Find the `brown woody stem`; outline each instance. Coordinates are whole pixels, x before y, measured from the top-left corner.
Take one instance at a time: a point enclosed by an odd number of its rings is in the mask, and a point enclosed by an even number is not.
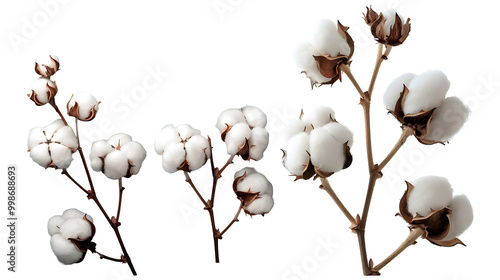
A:
[[[61,174],[66,176],[67,177],[77,186],[84,192],[85,192],[87,196],[89,196],[91,192],[90,190],[87,190],[83,187],[68,173],[66,169],[63,169],[61,173]]]
[[[242,209],[243,209],[243,202],[242,200],[238,209],[237,212],[231,222],[225,227],[223,231],[218,234],[218,238],[221,239],[223,235],[234,223],[239,221],[238,218],[240,214]]]
[[[414,133],[414,129],[410,127],[406,126],[403,130],[401,135],[397,142],[389,153],[383,161],[377,166],[377,170],[380,171],[384,168],[398,151],[404,144],[409,136],[410,136]]]
[[[64,123],[67,127],[68,125],[68,124],[64,117],[64,116],[59,109],[56,103],[55,102],[55,97],[50,101],[49,102],[50,104],[59,115],[61,119]]]
[[[379,271],[389,263],[402,252],[411,245],[415,244],[417,239],[421,236],[422,236],[424,232],[422,228],[418,227],[412,230],[411,230],[409,235],[408,236],[398,248],[385,259],[373,268],[374,271]]]
[[[95,253],[99,255],[100,259],[104,259],[116,262],[125,263],[126,263],[126,261],[123,257],[123,255],[122,254],[122,258],[116,258],[110,257],[101,253],[98,253],[100,252],[93,250],[95,251],[91,253]]]
[[[339,68],[340,68],[340,70],[346,74],[362,98],[366,97],[364,92],[359,85],[357,81],[354,77],[349,66],[346,64],[341,64]]]
[[[204,205],[207,209],[209,207],[208,203],[207,203],[198,190],[194,184],[191,178],[190,177],[189,172],[185,171],[184,172],[184,176],[185,174],[186,181],[192,188],[200,200]]]
[[[119,223],[119,219],[121,211],[122,200],[123,192],[125,188],[122,185],[122,178],[119,178],[118,180],[119,194],[118,205],[116,217],[116,223]]]
[[[334,191],[329,182],[328,179],[320,177],[321,184],[320,188],[326,191],[331,197],[349,221],[353,224],[357,223],[356,222],[355,218],[353,217],[343,204]]]
[[[386,46],[386,49],[384,53],[382,53],[384,45],[379,43],[378,47],[378,51],[376,63],[373,72],[368,91],[368,93],[371,97],[374,87],[382,62],[387,59],[387,58],[389,54],[392,49],[392,46]]]

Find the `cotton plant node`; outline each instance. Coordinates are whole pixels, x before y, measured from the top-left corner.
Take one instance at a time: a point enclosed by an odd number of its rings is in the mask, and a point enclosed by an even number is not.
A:
[[[128,254],[119,229],[121,225],[120,216],[124,188],[122,180],[138,174],[146,155],[146,151],[141,144],[132,140],[131,136],[123,133],[116,134],[107,140],[101,140],[93,143],[90,155],[91,167],[96,171],[101,172],[107,177],[118,181],[118,205],[116,215],[110,216],[103,206],[98,198],[80,141],[78,128],[79,122],[85,122],[92,121],[97,115],[100,103],[92,94],[80,92],[72,95],[66,105],[68,116],[75,118],[74,129],[69,124],[57,105],[55,99],[58,89],[53,77],[59,70],[60,62],[58,57],[52,54],[37,57],[35,64],[35,71],[40,77],[32,83],[31,92],[28,96],[38,107],[49,103],[60,117],[45,127],[36,127],[31,129],[28,136],[28,151],[34,162],[46,169],[61,170],[61,175],[65,176],[83,192],[87,198],[96,204],[114,232],[122,252],[119,258],[111,257],[96,251],[97,244],[93,241],[96,232],[92,217],[76,209],[68,209],[61,215],[56,215],[49,220],[48,227],[51,238],[50,244],[55,255],[60,262],[67,265],[78,263],[84,260],[87,251],[99,255],[99,258],[128,265],[132,274],[138,275]],[[88,189],[71,176],[68,170],[76,152],[80,155],[88,183]]]
[[[211,137],[202,135],[200,130],[193,128],[190,124],[185,124],[176,126],[169,124],[162,128],[156,139],[154,146],[156,153],[162,157],[162,166],[167,173],[183,172],[185,180],[202,203],[210,218],[216,263],[220,263],[219,254],[219,242],[233,224],[239,221],[238,217],[242,211],[251,216],[268,214],[274,206],[273,193],[273,186],[264,175],[251,168],[246,167],[239,171],[235,172],[232,186],[239,203],[235,216],[222,231],[216,226],[214,209],[216,192],[219,181],[227,167],[231,165],[236,158],[240,158],[245,162],[262,160],[269,141],[269,134],[265,128],[267,121],[267,117],[262,110],[253,106],[244,106],[246,107],[228,109],[221,113],[217,119],[216,126],[220,133],[220,138],[226,145],[226,151],[229,156],[224,165],[220,168],[215,166]],[[209,161],[212,178],[212,186],[209,198],[205,198],[192,179],[190,173],[199,170]]]
[[[375,85],[382,63],[388,59],[393,47],[402,45],[407,39],[411,30],[410,19],[406,19],[392,9],[379,13],[367,6],[363,18],[378,45],[376,60],[370,82],[367,90],[362,89],[350,68],[355,46],[344,25],[328,20],[321,20],[317,30],[312,32],[312,39],[300,45],[295,54],[297,65],[311,81],[312,87],[325,84],[333,84],[345,74],[351,82],[360,98],[360,104],[363,110],[367,169],[369,177],[364,206],[360,214],[352,215],[335,192],[329,181],[338,172],[349,167],[353,159],[352,154],[353,133],[347,128],[336,121],[333,109],[323,106],[302,110],[299,120],[292,120],[284,130],[283,166],[297,179],[320,179],[320,189],[326,191],[350,223],[348,228],[357,235],[362,267],[364,275],[379,275],[382,269],[408,247],[414,244],[419,237],[423,238],[438,246],[448,247],[463,243],[458,237],[471,225],[473,218],[472,206],[465,195],[453,195],[453,190],[448,180],[442,177],[432,176],[423,177],[411,183],[407,182],[407,189],[400,201],[400,216],[408,223],[410,231],[409,235],[396,250],[378,264],[367,255],[365,235],[369,210],[377,180],[383,177],[382,171],[412,134],[422,145],[447,144],[467,121],[470,110],[460,99],[454,96],[447,96],[450,82],[444,73],[438,70],[430,70],[419,75],[412,73],[406,73],[396,78],[388,85],[383,97],[384,104],[390,114],[398,121],[402,128],[401,135],[385,158],[377,164],[373,158],[372,131],[370,112]],[[241,194],[244,204],[256,197],[253,192],[246,192]]]

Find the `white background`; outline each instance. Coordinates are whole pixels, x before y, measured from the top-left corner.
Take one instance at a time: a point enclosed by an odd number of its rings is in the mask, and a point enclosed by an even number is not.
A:
[[[404,72],[420,73],[428,69],[441,69],[452,83],[448,94],[462,97],[473,111],[464,128],[448,145],[422,146],[412,137],[384,171],[384,178],[377,183],[367,226],[368,254],[377,264],[406,237],[408,230],[402,219],[394,216],[405,187],[404,181],[431,174],[448,177],[457,194],[465,193],[474,205],[475,216],[473,225],[461,238],[468,247],[439,248],[422,239],[382,270],[382,279],[488,279],[498,271],[497,210],[499,191],[497,178],[499,153],[496,113],[500,83],[498,44],[498,10],[493,1],[473,1],[464,5],[454,1],[262,1],[230,0],[188,1],[58,1],[41,0],[37,1],[3,1],[0,9],[1,47],[2,122],[1,167],[16,163],[18,170],[18,273],[9,273],[5,261],[0,267],[1,279],[68,279],[132,279],[127,266],[102,260],[90,253],[80,265],[62,266],[51,252],[46,226],[47,219],[73,206],[93,215],[98,231],[94,239],[103,253],[118,257],[120,251],[112,231],[94,204],[56,170],[44,170],[32,161],[26,151],[26,138],[30,127],[46,125],[58,117],[49,106],[37,107],[26,96],[35,78],[34,60],[39,54],[53,53],[60,57],[61,69],[54,77],[59,88],[56,100],[62,109],[73,92],[86,91],[94,94],[102,103],[96,119],[81,126],[82,143],[88,156],[91,141],[106,138],[117,132],[125,132],[144,145],[148,155],[139,174],[126,180],[120,230],[141,279],[163,278],[170,279],[329,279],[362,278],[357,239],[348,229],[349,224],[325,192],[313,181],[294,182],[281,164],[281,131],[289,119],[298,117],[301,108],[309,104],[325,104],[334,107],[337,119],[355,132],[354,164],[331,178],[332,185],[353,214],[361,213],[367,182],[362,113],[358,95],[348,80],[311,91],[307,80],[295,66],[292,54],[298,42],[305,39],[314,23],[321,18],[338,19],[348,27],[356,45],[351,69],[363,88],[367,88],[377,48],[361,16],[368,4],[380,11],[392,6],[411,20],[412,28],[408,41],[394,49],[388,61],[383,64],[375,89],[372,110],[375,161],[380,161],[399,137],[399,125],[382,105],[382,95],[387,83]],[[181,174],[166,174],[153,148],[154,139],[163,125],[189,123],[213,138],[216,164],[222,166],[227,156],[214,125],[221,110],[249,104],[258,106],[267,113],[271,143],[262,161],[248,163],[265,173],[275,188],[275,207],[267,217],[241,217],[220,242],[221,264],[214,264],[209,218]],[[232,172],[248,164],[239,159],[227,170],[217,194],[215,211],[219,229],[231,220],[238,203],[230,187]],[[112,216],[116,210],[117,183],[98,173],[92,172],[99,196]],[[210,171],[207,166],[192,175],[205,197],[209,194]],[[79,159],[76,155],[69,171],[83,184],[86,179]],[[0,253],[6,258],[8,228],[0,226]],[[6,188],[0,194],[1,216],[6,217]],[[146,90],[142,84],[146,78],[152,84]]]

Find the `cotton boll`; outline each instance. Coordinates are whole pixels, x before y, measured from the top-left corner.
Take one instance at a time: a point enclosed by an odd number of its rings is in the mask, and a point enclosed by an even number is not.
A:
[[[91,160],[92,158],[103,157],[114,150],[108,142],[109,141],[103,140],[100,140],[93,142],[91,149],[90,156]]]
[[[435,210],[439,210],[447,206],[451,203],[453,191],[449,182],[446,178],[435,176],[425,176],[416,180],[411,184],[415,187],[408,197],[407,210],[414,216],[418,215],[425,216],[431,212],[431,209]]]
[[[310,158],[308,153],[309,149],[309,136],[307,133],[303,132],[291,138],[288,142],[286,151],[286,155],[283,160],[284,166],[289,170],[291,174],[301,176],[309,162]]]
[[[53,163],[55,164],[57,168],[64,169],[68,168],[70,166],[72,159],[72,152],[65,146],[58,144],[54,143],[50,143],[49,146],[50,155]]]
[[[396,19],[396,12],[394,9],[390,8],[382,13],[386,21],[384,25],[384,29],[387,36],[390,34],[390,31],[394,24]],[[406,20],[398,14],[398,16],[403,24],[407,21]]]
[[[79,120],[86,121],[93,119],[92,114],[99,110],[99,103],[96,98],[92,95],[88,93],[84,92],[80,92],[73,95],[67,104],[68,114],[79,119]],[[70,112],[70,109],[74,107],[78,103],[78,112]]]
[[[155,141],[154,147],[157,154],[162,155],[163,151],[169,144],[177,142],[180,142],[179,132],[178,132],[177,128],[170,124],[169,124],[162,128],[162,129],[157,137]]]
[[[188,124],[178,125],[177,129],[179,136],[181,139],[185,140],[193,136],[194,135],[199,135],[201,132],[199,130],[195,129]]]
[[[31,129],[28,135],[28,149],[31,149],[36,146],[47,141],[47,140],[43,132],[43,128],[39,127],[35,127]]]
[[[337,122],[333,122],[328,124],[327,124],[322,128],[324,129],[340,143],[347,143],[349,147],[352,147],[353,143],[353,135],[352,131],[347,128],[346,126],[341,124]]]
[[[256,168],[248,167],[246,167],[238,171],[234,174],[234,179],[235,179],[244,175],[245,173],[246,175],[247,176],[258,172],[254,169]]]
[[[452,211],[450,218],[451,224],[450,230],[447,236],[442,241],[450,240],[461,235],[472,223],[473,219],[473,210],[470,202],[468,198],[464,195],[458,195],[454,196],[449,206]]]
[[[285,142],[287,142],[294,136],[302,132],[305,132],[307,124],[302,120],[295,119],[297,120],[293,120],[289,123],[288,123],[284,129],[283,134],[283,138]]]
[[[317,27],[312,36],[311,41],[313,48],[323,55],[329,55],[333,57],[340,55],[347,55],[350,53],[350,49],[346,41],[340,34],[335,23],[327,19],[323,19],[318,22]]]
[[[49,167],[48,166],[52,161],[51,157],[50,157],[48,144],[44,143],[34,147],[30,150],[30,156],[34,162],[45,168]]]
[[[314,128],[318,128],[326,124],[331,122],[335,119],[335,115],[334,110],[330,108],[325,106],[318,105],[318,106],[311,107],[303,111],[303,116],[302,114],[301,120],[302,120],[308,124],[311,124]]]
[[[76,218],[83,218],[85,214],[77,209],[73,208],[71,208],[66,210],[65,210],[62,215],[63,218],[67,220],[69,219]],[[91,216],[87,216],[88,219]],[[89,220],[93,221],[91,219],[91,218]]]
[[[117,150],[115,150],[105,156],[104,161],[104,173],[108,178],[113,179],[118,179],[126,176],[129,168],[128,160],[125,153]]]
[[[222,112],[219,117],[216,124],[217,129],[222,133],[227,128],[227,124],[229,126],[233,126],[238,123],[246,123],[246,121],[241,109],[236,109],[232,108],[234,109],[228,109]]]
[[[165,171],[169,173],[175,173],[185,160],[186,158],[186,152],[182,143],[175,143],[177,144],[172,144],[167,147],[164,152],[162,158],[162,165]]]
[[[266,126],[267,122],[267,117],[264,112],[260,109],[256,107],[247,105],[248,106],[243,107],[241,110],[245,118],[246,122],[250,127],[255,128],[260,127],[258,128],[263,128]]]
[[[56,131],[52,137],[51,141],[60,143],[65,146],[74,150],[75,152],[78,147],[78,140],[71,127],[67,126],[63,126]]]
[[[317,128],[312,131],[310,137],[310,149],[311,161],[315,167],[319,168],[322,172],[337,172],[343,169],[345,161],[343,143],[338,142],[325,128]]]
[[[237,123],[228,131],[225,138],[225,142],[227,146],[227,153],[231,155],[234,155],[238,153],[239,149],[245,145],[245,141],[250,138],[251,134],[251,130],[250,129],[246,123]]]
[[[50,244],[53,252],[56,256],[58,260],[62,263],[67,265],[79,262],[83,258],[84,254],[83,252],[79,251],[77,247],[70,241],[62,237],[61,234],[56,234],[51,237]]]
[[[273,190],[272,185],[263,174],[257,172],[252,174],[247,174],[247,176],[241,180],[237,186],[237,191],[255,193],[273,195]]]
[[[450,140],[461,128],[466,121],[467,121],[470,110],[458,97],[447,97],[434,112],[428,127],[428,134],[426,135],[426,139],[443,142]]]
[[[331,80],[330,78],[327,78],[322,75],[319,70],[314,56],[322,55],[314,49],[310,43],[303,43],[296,49],[295,54],[295,60],[297,65],[306,75],[310,79],[312,83],[325,83]]]
[[[34,81],[33,82],[31,86],[32,92],[31,94],[35,94],[36,98],[36,99],[41,105],[45,104],[49,102],[51,97],[49,87],[56,91],[57,93],[57,88],[54,82],[47,78],[43,77],[39,78]]]
[[[413,78],[407,88],[409,89],[409,93],[407,96],[403,105],[403,110],[405,114],[414,114],[432,109],[439,106],[445,98],[447,92],[450,86],[450,83],[445,74],[438,70],[430,70],[420,75]]]
[[[206,162],[208,157],[207,154],[209,154],[208,147],[208,142],[203,136],[199,135],[194,135],[190,140],[185,143],[186,159],[189,165],[189,170],[192,171],[196,170],[202,167]]]
[[[257,161],[263,158],[264,151],[265,151],[268,145],[269,141],[269,134],[266,129],[260,127],[256,127],[251,131],[251,135],[248,142],[249,142],[250,150],[250,157],[255,160]]]
[[[251,203],[245,207],[245,210],[250,213],[255,215],[264,214],[270,212],[274,205],[274,202],[273,197],[267,194],[263,194],[257,198]]]
[[[61,226],[66,220],[63,216],[59,215],[55,215],[49,219],[47,226],[49,235],[52,236],[55,234],[60,234],[60,228]]]
[[[122,146],[121,150],[124,154],[125,152],[126,157],[130,162],[132,165],[130,169],[130,174],[134,175],[138,174],[142,165],[142,163],[146,157],[147,153],[143,146],[139,143],[138,142],[132,141],[123,146]]]
[[[388,110],[394,111],[396,103],[404,89],[404,85],[408,86],[412,80],[417,76],[413,73],[406,73],[394,79],[388,86],[384,94],[383,99],[384,105]]]
[[[59,70],[59,61],[60,61],[58,57],[52,54],[47,54],[45,55],[41,55],[36,58],[35,62],[36,66],[35,69],[38,74],[43,76],[44,77],[49,77]]]
[[[123,133],[119,133],[112,136],[108,139],[108,143],[114,147],[115,148],[117,148],[119,145],[122,146],[132,141],[132,137],[130,135]]]
[[[76,239],[85,239],[91,236],[92,234],[92,229],[89,223],[83,219],[81,218],[72,218],[67,220],[61,225],[60,230],[61,236],[65,239],[73,238]]]
[[[60,119],[58,119],[56,120],[50,124],[44,127],[44,133],[46,137],[46,139],[50,140],[52,137],[56,132],[56,131],[65,126],[64,122]]]

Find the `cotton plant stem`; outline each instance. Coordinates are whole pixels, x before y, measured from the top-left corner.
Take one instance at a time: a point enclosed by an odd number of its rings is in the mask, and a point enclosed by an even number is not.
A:
[[[365,92],[362,90],[357,81],[354,77],[349,66],[345,64],[341,64],[339,68],[340,68],[340,70],[346,74],[358,92],[360,94],[361,98],[365,98]]]
[[[110,257],[101,253],[98,253],[100,252],[93,250],[95,251],[91,253],[95,253],[99,255],[100,259],[104,259],[116,262],[125,263],[126,261],[125,259],[121,258],[120,259],[116,258]]]
[[[185,174],[186,181],[192,188],[200,200],[204,205],[207,209],[209,206],[209,205],[202,196],[194,184],[189,174],[189,172],[185,171],[184,172],[184,176]]]
[[[66,169],[62,169],[64,170],[60,173],[62,174],[69,178],[70,180],[84,192],[85,192],[87,196],[89,196],[91,191],[87,190],[83,187],[68,173]]]
[[[413,128],[406,126],[403,130],[401,136],[392,149],[382,162],[377,166],[377,170],[380,171],[385,167],[404,144],[409,136],[410,136],[415,132]]]
[[[64,117],[64,116],[59,109],[56,103],[55,102],[55,97],[50,101],[49,102],[49,103],[54,109],[58,114],[63,122],[64,122],[65,125],[68,126],[68,124]]]
[[[355,219],[346,208],[336,194],[330,184],[328,180],[328,179],[320,177],[321,184],[320,188],[324,189],[331,197],[345,216],[352,224],[356,224],[356,220]]]
[[[387,59],[387,58],[389,54],[392,49],[392,46],[386,46],[385,52],[383,53],[382,54],[384,45],[379,43],[378,47],[378,51],[376,63],[373,72],[368,91],[368,93],[371,97],[374,87],[382,62]]]
[[[116,217],[116,223],[119,224],[119,219],[121,210],[122,200],[123,192],[125,188],[123,187],[122,182],[122,178],[119,178],[118,180],[119,194],[118,205]]]
[[[241,201],[240,205],[237,211],[237,212],[231,222],[225,227],[223,231],[219,233],[218,237],[221,239],[223,235],[234,223],[239,221],[238,218],[240,214],[242,209],[243,209],[243,201]]]
[[[424,231],[420,228],[418,227],[414,229],[413,229],[408,236],[398,248],[385,259],[374,267],[373,268],[374,271],[379,271],[389,263],[408,247],[413,244],[415,244],[415,242],[419,237],[423,235]]]

